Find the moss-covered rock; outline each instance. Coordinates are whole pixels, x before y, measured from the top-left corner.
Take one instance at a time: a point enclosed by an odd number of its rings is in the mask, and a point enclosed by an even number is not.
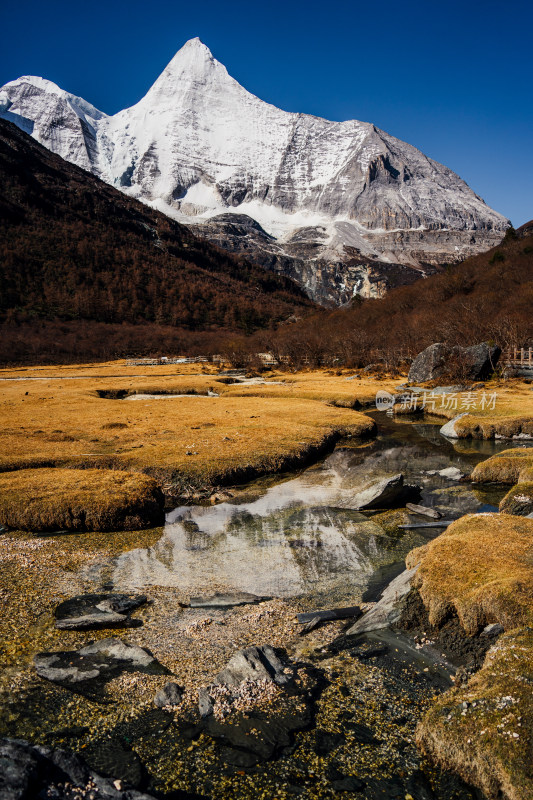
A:
[[[533,702],[533,631],[529,628],[510,632],[501,637],[488,653],[483,666],[465,687],[458,687],[440,696],[417,727],[416,739],[419,746],[445,768],[455,771],[466,781],[479,787],[490,800],[503,797],[507,800],[529,800],[533,795]]]
[[[484,416],[472,414],[466,414],[456,421],[455,428],[458,438],[493,439],[499,437],[511,439],[516,436],[529,438],[533,437],[533,416]]]
[[[526,516],[533,512],[533,482],[520,481],[508,492],[502,500],[499,505],[500,512],[520,516]]]
[[[450,526],[445,533],[426,545],[411,552],[407,559],[407,566],[420,565],[413,581],[429,613],[430,624],[439,626],[455,612],[465,632],[473,636],[487,623],[500,622],[507,631],[488,652],[482,667],[465,686],[458,687],[439,697],[417,727],[418,745],[445,768],[454,770],[465,780],[480,787],[489,799],[528,800],[533,796],[533,628],[533,562],[531,556],[533,544],[533,520],[504,514],[479,514],[465,516]]]
[[[501,514],[474,514],[465,516],[450,525],[446,532],[427,544],[410,552],[406,560],[408,568],[420,564],[414,583],[428,611],[431,624],[439,626],[450,613],[456,613],[467,634],[475,634],[488,623],[499,622],[507,629],[533,624],[533,563],[531,557],[533,542],[533,520]]]
[[[115,470],[91,469],[84,470],[66,469],[29,469],[0,474],[0,523],[12,528],[39,532],[56,530],[89,531],[133,530],[164,524],[164,497],[156,481],[146,475]]]
[[[476,465],[471,475],[472,481],[481,483],[488,482],[494,482],[514,485],[521,480],[528,480],[533,479],[533,449],[525,448],[515,448],[506,450]]]

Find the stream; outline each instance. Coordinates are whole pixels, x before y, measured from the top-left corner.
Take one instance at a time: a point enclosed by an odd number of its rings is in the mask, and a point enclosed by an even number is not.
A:
[[[112,565],[106,564],[100,575],[91,573],[91,580],[103,582],[115,591],[143,591],[152,586],[178,587],[186,592],[239,590],[285,598],[301,598],[318,607],[346,603],[356,595],[374,596],[401,568],[407,552],[443,531],[437,522],[429,528],[387,532],[390,526],[382,527],[387,515],[360,513],[349,508],[360,486],[402,472],[407,483],[421,486],[421,505],[438,508],[446,520],[454,520],[467,513],[495,511],[505,491],[475,487],[437,474],[452,465],[468,476],[477,462],[509,446],[501,442],[460,440],[453,444],[438,433],[443,421],[395,421],[376,411],[380,432],[376,439],[364,444],[341,443],[324,461],[296,476],[268,486],[272,479],[257,482],[235,500],[214,506],[184,506],[169,512],[163,535],[153,547],[131,550],[119,556]],[[407,514],[406,522],[420,523],[429,521],[415,514]]]
[[[13,608],[0,627],[5,668],[0,679],[0,735],[80,752],[94,769],[166,800],[193,798],[328,798],[442,800],[471,800],[481,795],[422,759],[413,741],[415,725],[435,693],[450,686],[449,671],[417,654],[404,636],[387,643],[397,661],[361,660],[346,652],[327,653],[327,645],[342,632],[343,622],[326,625],[307,637],[299,636],[295,613],[375,601],[388,583],[403,570],[406,553],[441,533],[443,526],[398,528],[430,521],[405,510],[360,513],[352,509],[353,497],[365,484],[402,472],[407,483],[421,486],[420,504],[438,509],[446,521],[471,513],[495,511],[506,489],[482,487],[438,474],[451,466],[467,477],[478,462],[510,446],[507,442],[461,440],[452,442],[439,435],[442,419],[394,419],[381,412],[372,413],[380,429],[376,440],[342,442],[321,462],[295,475],[268,477],[236,490],[231,501],[212,506],[183,506],[170,511],[163,529],[131,533],[52,536],[13,535],[0,554],[4,577],[1,595]],[[208,684],[238,648],[266,643],[285,648],[292,659],[310,660],[321,672],[322,689],[313,702],[313,724],[294,735],[294,743],[278,757],[242,767],[224,757],[223,749],[205,734],[195,737],[166,711],[153,707],[153,692],[167,681],[158,676],[126,674],[109,682],[105,703],[36,677],[31,661],[37,652],[68,650],[112,635],[149,649],[183,686],[193,688]],[[146,593],[151,602],[136,614],[140,627],[119,631],[76,632],[55,630],[51,613],[59,601],[86,592]],[[269,598],[259,605],[210,609],[187,607],[191,596],[246,591]],[[374,731],[374,738],[361,739],[361,729]]]

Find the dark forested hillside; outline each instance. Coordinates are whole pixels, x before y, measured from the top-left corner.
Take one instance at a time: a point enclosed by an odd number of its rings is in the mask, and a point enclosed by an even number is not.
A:
[[[366,300],[355,298],[351,306],[332,312],[321,312],[301,321],[299,325],[287,326],[272,335],[258,334],[264,349],[268,346],[294,363],[302,359],[311,364],[340,364],[361,365],[380,358],[396,364],[404,357],[413,356],[434,341],[466,345],[486,340],[493,340],[504,346],[529,346],[533,344],[533,223],[528,223],[517,230],[509,229],[499,246],[411,285],[390,290],[383,298]]]
[[[120,348],[140,349],[150,327],[149,340],[158,341],[154,326],[164,326],[166,338],[177,327],[181,335],[174,340],[191,342],[191,331],[239,331],[247,333],[312,309],[313,305],[293,282],[226,253],[192,235],[185,227],[123,194],[47,150],[10,123],[0,120],[0,321],[2,337],[0,359],[4,361],[14,355],[10,343],[26,338],[34,339],[33,354],[40,354],[39,342],[60,334],[58,325],[75,340],[84,339],[85,357],[104,355],[98,352],[98,330],[104,330],[108,356],[114,325],[120,325]],[[91,328],[95,334],[95,352],[90,352]]]

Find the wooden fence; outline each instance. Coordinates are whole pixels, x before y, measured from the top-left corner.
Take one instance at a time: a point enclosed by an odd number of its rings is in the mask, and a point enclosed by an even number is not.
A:
[[[514,347],[505,349],[502,354],[502,360],[505,364],[518,367],[529,367],[533,368],[533,348],[518,348]]]

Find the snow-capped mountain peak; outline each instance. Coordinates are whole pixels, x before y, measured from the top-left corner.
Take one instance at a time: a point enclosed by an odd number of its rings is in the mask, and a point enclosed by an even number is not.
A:
[[[110,117],[43,78],[19,78],[0,89],[0,115],[13,121],[59,155],[91,171],[126,192],[191,225],[221,214],[248,215],[289,250],[296,241],[308,260],[345,261],[359,254],[386,262],[420,264],[456,261],[497,242],[509,222],[490,208],[453,172],[412,147],[368,123],[356,121],[334,122],[304,114],[286,112],[260,100],[237,83],[197,37],[185,43],[139,103]]]

